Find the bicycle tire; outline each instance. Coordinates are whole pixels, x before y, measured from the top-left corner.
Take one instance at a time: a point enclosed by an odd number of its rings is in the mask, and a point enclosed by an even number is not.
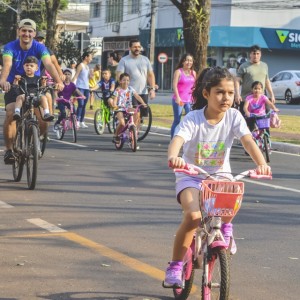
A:
[[[12,164],[13,177],[15,182],[19,182],[22,178],[25,161],[22,150],[22,131],[21,127],[19,127],[15,138],[13,147],[14,151],[15,159],[13,166]]]
[[[65,126],[64,124],[65,120],[63,120],[62,123],[62,125],[57,125],[56,128],[57,126],[56,132],[56,136],[58,140],[62,140],[64,138],[65,132],[64,126]]]
[[[116,131],[116,127],[117,128],[119,122],[117,117],[115,112],[114,114],[113,112],[112,119],[113,133],[117,132]]]
[[[264,133],[263,140],[263,150],[266,158],[266,162],[269,163],[270,161],[270,154],[269,150],[270,145],[268,136],[265,134]]]
[[[71,115],[70,126],[72,126],[71,131],[72,129],[72,133],[73,141],[75,144],[77,141],[77,118],[75,114],[73,114]]]
[[[129,132],[129,137],[130,147],[133,152],[136,152],[137,148],[137,142],[136,127],[132,125],[131,127],[130,125]]]
[[[111,113],[109,112],[108,120],[107,124],[108,130],[110,134],[114,133],[113,118],[113,113]]]
[[[95,130],[98,135],[102,135],[104,133],[105,127],[105,121],[104,112],[102,108],[100,108],[96,110],[94,116],[94,126]]]
[[[201,298],[203,300],[210,300],[214,299],[223,300],[228,300],[229,298],[230,274],[228,252],[223,248],[213,248],[215,249],[208,248],[208,252],[204,255],[203,270]],[[205,283],[205,270],[209,270],[207,275],[208,281],[207,286]]]
[[[147,109],[147,117],[144,116],[139,120],[137,128],[138,141],[141,141],[146,138],[146,137],[150,131],[152,123],[152,112],[150,106],[147,106],[147,107],[143,109]]]
[[[190,256],[188,258],[186,263],[183,267],[183,268],[184,288],[173,288],[173,291],[174,299],[179,300],[184,300],[188,299],[189,296],[193,285],[194,277],[195,270],[193,260],[191,247],[186,254]]]
[[[27,153],[26,161],[27,169],[27,180],[28,188],[31,190],[35,189],[37,177],[38,160],[39,156],[39,145],[38,130],[36,126],[31,124],[28,128],[27,145],[26,144],[27,149],[26,153]]]

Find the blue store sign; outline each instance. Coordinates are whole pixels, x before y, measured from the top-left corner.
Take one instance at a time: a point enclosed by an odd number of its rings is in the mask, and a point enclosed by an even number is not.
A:
[[[266,42],[266,43],[270,49],[281,49],[296,50],[300,49],[300,31],[298,30],[277,29],[261,28],[260,30]]]

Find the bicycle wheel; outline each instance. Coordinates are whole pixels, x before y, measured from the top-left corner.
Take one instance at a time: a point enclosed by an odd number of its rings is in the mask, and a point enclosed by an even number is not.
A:
[[[27,145],[27,152],[26,150],[27,155],[26,159],[27,167],[27,180],[28,188],[31,190],[35,189],[37,176],[37,171],[39,151],[39,147],[38,130],[36,126],[31,124],[28,128]]]
[[[143,108],[141,109],[145,110],[145,115],[147,116],[140,117],[139,121],[137,123],[137,129],[138,141],[140,141],[144,139],[148,134],[151,128],[152,122],[152,112],[150,106],[145,107],[147,108]]]
[[[105,127],[105,123],[104,112],[102,108],[98,109],[97,109],[94,115],[94,126],[95,130],[98,135],[102,135],[104,133]]]
[[[107,125],[109,133],[112,133],[110,134],[114,133],[113,117],[113,113],[111,113],[109,112]]]
[[[65,120],[63,120],[61,125],[57,125],[56,128],[56,135],[57,139],[62,140],[65,134],[64,124]]]
[[[183,270],[184,288],[173,288],[173,292],[175,300],[184,300],[188,299],[190,293],[193,285],[194,275],[195,270],[194,267],[193,261],[192,252],[191,248],[189,248],[187,254],[185,254],[189,256],[186,263],[185,265],[184,263]]]
[[[12,165],[13,177],[15,182],[19,182],[21,179],[23,174],[23,170],[25,162],[25,161],[22,150],[22,129],[19,127],[17,131],[16,137],[13,146],[15,158],[14,164]]]
[[[264,133],[263,140],[263,150],[266,158],[266,162],[268,162],[269,164],[270,160],[270,145],[269,138],[266,133],[265,135]]]
[[[204,258],[203,268],[202,287],[202,300],[214,300],[212,299],[221,300],[228,300],[229,298],[230,274],[228,258],[227,254],[226,249],[217,248],[211,249],[209,248],[207,253]],[[207,271],[207,274],[204,273]]]
[[[137,142],[136,127],[134,126],[130,126],[129,131],[129,139],[130,147],[133,152],[136,152],[137,148]]]
[[[71,120],[69,122],[70,126],[71,126],[73,141],[75,144],[77,141],[77,118],[75,114],[72,114],[71,116]]]

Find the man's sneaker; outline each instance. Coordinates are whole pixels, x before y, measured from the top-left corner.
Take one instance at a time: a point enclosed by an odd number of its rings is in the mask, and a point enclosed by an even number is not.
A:
[[[13,120],[17,121],[21,119],[21,117],[20,112],[15,112],[13,116]]]
[[[175,261],[169,263],[169,267],[166,270],[165,279],[163,283],[163,286],[166,287],[183,287],[182,275],[183,263],[182,261]]]
[[[15,160],[15,157],[11,149],[10,149],[6,151],[4,155],[4,163],[10,165],[14,164]]]
[[[55,116],[48,113],[46,114],[44,114],[44,120],[48,122],[53,121],[54,117]]]
[[[88,126],[83,122],[81,122],[80,125],[81,128],[88,128]]]
[[[228,245],[229,247],[231,242],[230,254],[234,255],[237,251],[237,247],[235,241],[233,237],[233,227],[232,223],[223,223],[221,229],[223,236],[227,245]]]

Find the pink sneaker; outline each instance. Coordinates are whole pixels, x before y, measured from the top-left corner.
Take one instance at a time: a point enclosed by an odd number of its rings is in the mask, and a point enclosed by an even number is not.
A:
[[[232,255],[236,253],[237,251],[237,247],[233,237],[233,227],[232,223],[223,223],[221,229],[223,236],[227,245],[229,246],[231,240],[231,245],[230,252]]]
[[[181,261],[175,261],[168,264],[170,264],[166,271],[165,279],[163,283],[163,286],[166,287],[182,287],[183,284],[182,279],[182,274],[183,262]]]

